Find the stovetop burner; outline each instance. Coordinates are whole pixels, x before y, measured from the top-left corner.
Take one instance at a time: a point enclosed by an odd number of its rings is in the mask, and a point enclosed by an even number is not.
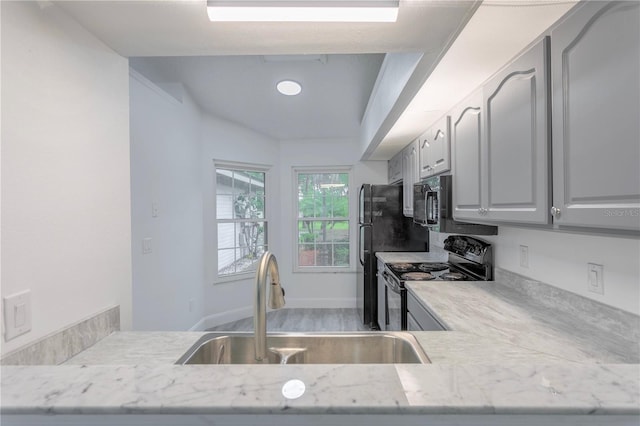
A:
[[[421,281],[432,280],[435,278],[432,274],[425,272],[407,272],[409,273],[405,273],[400,276],[401,279],[407,281]]]
[[[419,267],[417,268],[424,272],[434,272],[449,269],[450,265],[443,263],[423,263],[417,266]]]
[[[392,263],[390,265],[393,270],[401,272],[404,271],[413,271],[415,268],[413,264],[409,263]]]
[[[458,281],[467,279],[467,278],[464,274],[457,272],[447,272],[439,276],[439,279],[450,281]]]

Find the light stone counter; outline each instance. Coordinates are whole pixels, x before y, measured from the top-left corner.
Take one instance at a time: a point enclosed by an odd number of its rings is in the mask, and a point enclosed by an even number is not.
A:
[[[430,365],[310,365],[236,365],[232,366],[172,365],[203,334],[196,332],[119,332],[111,335],[61,366],[2,366],[2,408],[3,424],[21,424],[20,419],[26,418],[34,424],[43,424],[62,415],[63,425],[78,416],[133,415],[172,415],[201,416],[282,414],[315,415],[376,415],[401,416],[392,421],[397,424],[408,415],[443,415],[457,424],[466,424],[464,418],[470,414],[534,416],[542,414],[575,416],[576,424],[633,424],[640,420],[640,391],[637,386],[640,366],[567,363],[559,358],[494,339],[463,332],[414,332],[416,337],[433,361]],[[307,387],[303,397],[288,400],[282,394],[282,386],[291,379],[301,379]],[[461,414],[463,419],[448,416]]]
[[[565,301],[559,296],[556,307],[545,306],[538,298],[526,295],[498,282],[456,282],[428,281],[407,283],[408,290],[417,296],[422,303],[448,330],[459,331],[485,338],[504,344],[572,362],[625,363],[640,364],[640,347],[638,343],[638,325],[631,324],[624,332],[613,327],[604,330],[601,325],[614,320],[615,313],[609,313],[613,308],[600,306],[585,313],[584,317],[569,314],[563,307]]]
[[[630,342],[618,341],[621,346],[596,351],[604,336],[591,333],[591,346],[589,336],[571,337],[574,324],[560,327],[568,318],[550,314],[555,297],[540,296],[539,291],[516,292],[493,283],[430,283],[410,284],[410,288],[455,331],[413,332],[433,363],[425,365],[174,365],[175,361],[203,335],[199,332],[117,332],[59,366],[3,366],[1,372],[1,413],[3,426],[13,424],[122,424],[133,425],[164,424],[198,425],[217,424],[253,424],[286,425],[302,424],[397,425],[503,425],[640,425],[640,369],[636,352],[626,346]],[[297,400],[283,397],[283,384],[292,379],[302,380],[307,389]],[[616,340],[624,330],[624,321],[617,319],[611,324]],[[616,315],[602,311],[612,320]]]

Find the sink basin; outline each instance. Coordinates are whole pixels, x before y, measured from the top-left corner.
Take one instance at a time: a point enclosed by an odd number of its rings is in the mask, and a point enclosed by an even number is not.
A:
[[[391,363],[430,363],[429,359],[412,335],[405,332],[359,332],[355,333],[271,333],[267,335],[268,364],[368,364]],[[175,364],[257,364],[254,353],[254,333],[210,333],[205,335],[196,342]]]

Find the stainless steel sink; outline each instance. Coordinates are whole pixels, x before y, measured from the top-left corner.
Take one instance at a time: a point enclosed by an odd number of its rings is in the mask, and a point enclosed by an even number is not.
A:
[[[254,337],[253,333],[208,333],[196,342],[175,364],[339,364],[417,363],[430,363],[429,359],[412,335],[405,332],[367,332],[345,333],[275,333],[267,335],[268,362],[257,362],[255,356]]]

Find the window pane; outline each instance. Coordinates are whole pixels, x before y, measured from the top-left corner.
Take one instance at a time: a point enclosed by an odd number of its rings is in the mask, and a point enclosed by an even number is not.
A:
[[[332,221],[327,224],[328,231],[326,241],[339,242],[349,242],[349,226],[347,221]]]
[[[310,173],[298,172],[298,219],[297,223],[298,261],[298,267],[348,267],[350,258],[349,253],[349,196],[348,191],[349,173]]]
[[[224,249],[233,248],[237,246],[236,239],[236,223],[218,223],[218,249]]]
[[[218,274],[221,275],[227,274],[231,274],[235,273],[235,249],[225,249],[221,250],[218,250]]]
[[[349,243],[345,244],[336,244],[334,251],[334,266],[345,267],[349,266]]]
[[[235,214],[234,218],[253,218],[253,219],[257,218],[257,209],[255,205],[255,201],[248,192],[243,192],[245,193],[236,194],[234,198],[234,210]]]
[[[259,253],[259,248],[265,244],[265,222],[242,222],[238,224],[238,246],[243,250],[242,257],[246,257],[252,259],[258,258],[262,253]]]
[[[300,244],[298,251],[298,262],[299,266],[315,266],[316,262],[315,259],[316,253],[315,248],[313,244]]]

